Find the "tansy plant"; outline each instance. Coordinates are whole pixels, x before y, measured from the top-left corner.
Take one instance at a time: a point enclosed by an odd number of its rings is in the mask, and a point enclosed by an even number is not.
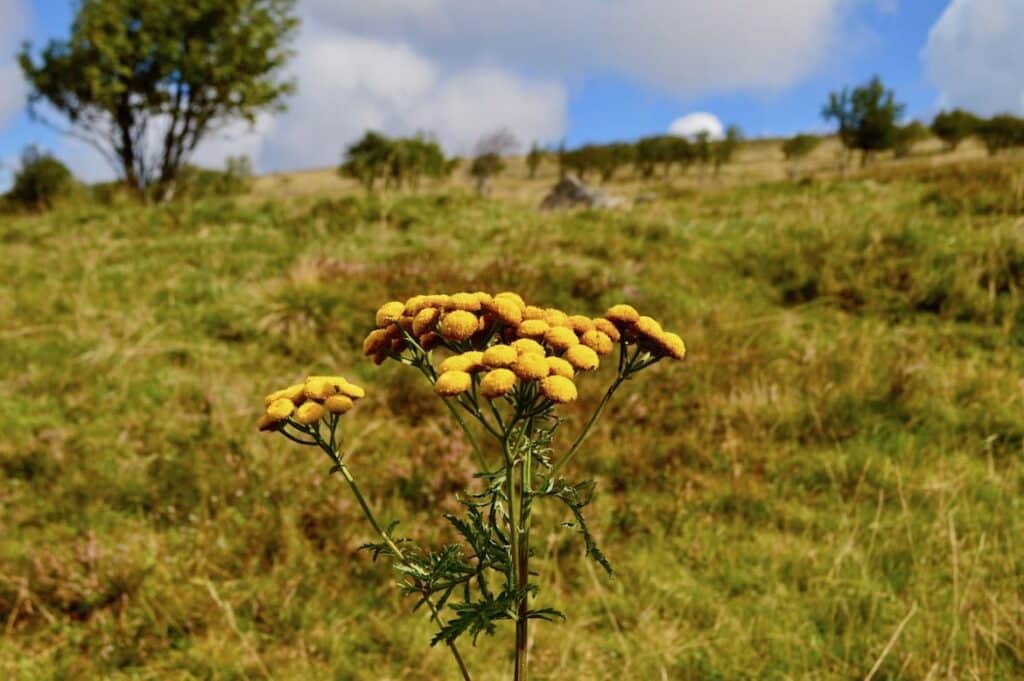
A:
[[[611,574],[611,565],[597,546],[582,513],[593,497],[593,481],[572,482],[562,476],[616,390],[628,379],[665,358],[682,360],[686,352],[682,339],[628,305],[615,305],[600,319],[527,305],[517,293],[416,295],[405,302],[387,302],[376,313],[376,328],[365,338],[363,350],[378,365],[389,359],[416,368],[432,385],[471,445],[481,485],[459,497],[464,513],[444,515],[463,542],[431,550],[393,535],[395,523],[385,526],[379,522],[346,463],[339,432],[339,420],[365,394],[362,389],[339,376],[311,376],[303,382],[268,395],[260,429],[278,432],[298,444],[321,448],[348,485],[378,539],[364,548],[393,562],[402,592],[416,599],[416,607],[425,606],[438,629],[431,643],[448,645],[464,679],[472,679],[456,645],[462,635],[494,634],[500,621],[510,620],[515,626],[514,679],[527,680],[527,637],[529,621],[563,618],[559,611],[535,605],[538,589],[530,571],[532,511],[535,503],[554,499],[567,506],[589,556]],[[557,409],[578,399],[577,379],[597,369],[602,357],[616,356],[616,372],[597,407],[563,452],[554,451],[555,433],[564,422]]]

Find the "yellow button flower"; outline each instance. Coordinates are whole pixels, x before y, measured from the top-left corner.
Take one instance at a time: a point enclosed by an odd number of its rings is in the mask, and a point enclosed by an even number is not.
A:
[[[518,325],[522,320],[522,309],[514,300],[507,298],[495,297],[488,302],[484,303],[485,308],[493,314],[497,318],[507,324],[514,325]]]
[[[339,386],[339,393],[351,399],[355,400],[362,399],[366,394],[364,389],[360,386],[347,382]]]
[[[645,340],[656,343],[658,339],[664,332],[659,322],[648,316],[641,316],[632,326],[631,331]]]
[[[674,333],[668,332],[663,332],[656,340],[659,349],[667,356],[677,360],[681,360],[685,358],[686,352],[686,347],[685,343],[681,337]]]
[[[618,326],[631,324],[637,321],[640,316],[635,308],[627,304],[619,304],[613,306],[607,310],[605,317]]]
[[[268,406],[279,399],[283,398],[287,399],[296,404],[300,403],[305,400],[304,387],[304,383],[299,383],[274,392],[265,397],[265,405]]]
[[[306,397],[310,399],[322,402],[332,395],[337,393],[338,389],[332,381],[325,377],[318,376],[308,377],[305,383],[304,390]]]
[[[581,343],[595,351],[597,354],[602,356],[612,354],[614,347],[612,340],[604,332],[594,329],[583,333],[580,339]]]
[[[442,309],[449,309],[450,303],[450,297],[446,294],[429,294],[424,297],[424,301],[426,305]]]
[[[576,369],[582,371],[587,371],[596,369],[599,365],[599,359],[595,351],[585,345],[579,344],[568,349],[563,358]]]
[[[372,356],[378,353],[386,347],[391,337],[391,332],[387,329],[375,329],[368,334],[363,343],[363,352],[365,356]]]
[[[330,412],[336,414],[344,414],[354,407],[354,401],[348,396],[341,394],[337,394],[328,398],[324,403],[324,407]]]
[[[307,402],[296,409],[293,419],[297,422],[304,425],[311,425],[322,419],[325,413],[324,407],[320,404],[316,402]]]
[[[580,340],[572,329],[564,326],[556,326],[548,329],[544,335],[544,340],[549,346],[558,351],[565,350],[580,343]]]
[[[454,355],[445,359],[441,364],[437,370],[442,374],[451,371],[471,372],[480,369],[483,365],[483,353],[476,351],[470,351],[465,353]]]
[[[426,296],[420,295],[416,295],[407,299],[404,306],[405,314],[414,316],[427,306],[426,300]]]
[[[523,312],[523,320],[544,320],[546,315],[544,309],[537,306],[527,305]]]
[[[521,380],[538,380],[547,377],[550,372],[550,369],[545,357],[535,354],[522,354],[515,362],[512,366],[512,370]]]
[[[450,297],[449,304],[450,309],[476,312],[481,309],[480,301],[475,294],[465,292],[461,292],[455,294]]]
[[[494,368],[510,367],[516,360],[518,356],[517,350],[513,347],[509,345],[498,344],[488,348],[483,352],[482,363],[485,367]]]
[[[614,343],[618,343],[621,339],[621,335],[617,327],[610,320],[603,318],[596,318],[591,321],[593,321],[595,329],[601,331],[607,335]]]
[[[268,414],[264,413],[260,418],[257,425],[260,431],[267,431],[274,430],[281,424],[281,420],[274,418]]]
[[[446,397],[456,396],[469,390],[472,386],[472,378],[470,374],[464,371],[452,370],[441,374],[435,383],[434,389],[437,394]]]
[[[269,405],[266,410],[266,415],[271,418],[280,421],[287,419],[294,411],[296,407],[292,401],[286,398],[279,398]]]
[[[378,328],[384,328],[393,323],[398,322],[405,312],[405,303],[397,301],[390,301],[381,306],[376,313],[376,324]]]
[[[572,315],[568,317],[568,326],[574,330],[577,334],[581,335],[595,328],[594,322],[588,317],[581,315]]]
[[[569,316],[564,312],[555,308],[548,308],[544,310],[544,319],[551,327],[558,327],[569,326]]]
[[[416,314],[413,319],[411,330],[414,335],[420,336],[432,330],[440,317],[440,311],[435,308],[427,307],[419,310]]]
[[[550,327],[543,319],[527,319],[519,325],[517,332],[520,337],[537,339],[543,337]]]
[[[546,355],[546,352],[543,346],[535,340],[528,338],[521,338],[512,342],[511,345],[516,350],[519,355],[526,354],[536,354],[542,356]]]
[[[522,311],[526,308],[526,304],[522,297],[519,294],[509,291],[497,293],[494,297],[495,299],[502,298],[513,300]]]
[[[573,366],[569,362],[562,358],[553,356],[549,356],[545,358],[550,374],[572,379],[575,373]]]
[[[459,341],[467,339],[477,332],[479,328],[479,320],[473,313],[463,310],[456,310],[445,315],[441,321],[439,329],[441,334],[445,337],[452,340]]]
[[[492,399],[503,396],[511,390],[516,385],[517,377],[511,370],[503,368],[499,368],[491,371],[486,374],[481,381],[480,386],[480,392],[486,399]]]
[[[562,376],[555,375],[547,377],[541,381],[540,386],[541,392],[550,400],[555,403],[560,404],[572,402],[576,400],[578,395],[576,387],[572,380]]]

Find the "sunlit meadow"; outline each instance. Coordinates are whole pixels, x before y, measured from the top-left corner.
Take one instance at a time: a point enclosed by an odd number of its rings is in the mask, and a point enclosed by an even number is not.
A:
[[[541,213],[534,207],[550,176],[533,184],[509,178],[485,199],[458,183],[368,197],[350,185],[309,190],[300,177],[263,179],[250,196],[154,206],[73,204],[39,216],[0,216],[0,473],[0,674],[3,678],[454,679],[455,668],[444,645],[429,647],[437,627],[394,588],[395,574],[358,547],[377,538],[326,457],[256,429],[265,394],[309,375],[342,375],[367,391],[344,419],[347,457],[378,517],[425,546],[454,541],[453,528],[434,521],[438,511],[459,511],[456,493],[474,484],[472,447],[428,382],[405,366],[367,361],[361,346],[380,303],[426,291],[519,291],[525,299],[595,317],[623,300],[653,314],[687,340],[686,362],[655,364],[622,387],[573,462],[574,474],[598,483],[587,521],[616,575],[588,560],[568,509],[549,504],[535,508],[532,563],[545,604],[567,614],[565,622],[532,621],[527,645],[534,679],[1012,679],[1024,676],[1024,243],[1024,169],[1019,158],[885,163],[844,178],[742,180],[743,164],[722,179],[656,185],[649,201],[624,211]],[[504,622],[497,636],[459,642],[474,679],[508,679],[512,624]],[[553,443],[565,449],[599,402],[603,390],[580,388],[578,399],[558,409],[568,421]],[[594,386],[608,385],[617,369],[610,360],[593,373]]]

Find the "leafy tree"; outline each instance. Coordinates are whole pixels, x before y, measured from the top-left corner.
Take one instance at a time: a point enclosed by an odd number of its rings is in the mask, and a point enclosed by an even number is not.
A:
[[[1024,146],[1024,120],[1009,114],[1001,114],[980,122],[976,129],[976,133],[984,143],[990,155],[995,155],[1000,152],[1018,146]]]
[[[597,147],[594,160],[595,166],[600,175],[602,181],[607,182],[611,181],[618,169],[632,163],[635,152],[633,145],[625,143],[611,143]]]
[[[879,77],[875,76],[866,84],[853,89],[845,88],[841,91],[830,93],[828,101],[821,111],[825,120],[835,119],[838,125],[838,134],[843,145],[849,150],[859,150],[862,154],[862,164],[866,163],[872,153],[892,148],[896,141],[898,121],[906,106],[895,101],[893,90],[886,90]]]
[[[423,176],[439,178],[447,175],[454,166],[447,161],[439,144],[425,135],[419,135],[414,137],[402,138],[393,141],[390,161],[389,184],[400,189],[407,185],[417,188],[420,180]]]
[[[484,136],[476,143],[474,159],[469,168],[470,175],[475,179],[477,191],[482,194],[487,191],[491,179],[502,172],[505,166],[502,156],[515,150],[518,146],[518,142],[514,136],[509,130],[502,128]]]
[[[584,146],[571,150],[562,151],[561,163],[562,167],[565,172],[571,172],[578,176],[580,180],[585,180],[587,172],[594,166],[593,152],[593,145],[584,145]]]
[[[505,164],[501,156],[493,152],[486,152],[475,157],[470,167],[469,172],[476,182],[476,188],[479,193],[486,193],[490,180],[502,172],[505,168]]]
[[[33,210],[50,209],[57,200],[67,195],[74,185],[73,175],[65,165],[49,153],[40,150],[34,146],[29,146],[23,151],[20,166],[14,176],[13,184],[6,197],[11,203]]]
[[[373,191],[378,180],[383,180],[388,187],[400,189],[407,186],[416,187],[423,176],[439,178],[449,175],[455,166],[455,162],[446,159],[440,145],[434,140],[423,134],[412,137],[391,139],[375,131],[367,131],[362,138],[348,147],[339,173],[357,180],[369,191]]]
[[[290,54],[287,44],[297,26],[293,0],[80,0],[67,40],[51,40],[35,59],[28,43],[21,50],[18,61],[30,87],[30,112],[57,128],[57,124],[41,115],[41,103],[67,121],[64,131],[90,144],[106,158],[130,187],[141,192],[152,188],[159,199],[171,194],[175,178],[201,140],[227,125],[243,120],[252,124],[260,113],[282,110],[284,98],[294,86],[279,75]]]
[[[543,149],[534,141],[526,157],[526,162],[528,170],[528,179],[534,179],[541,163],[547,158],[548,152]]]
[[[679,163],[685,167],[693,161],[692,145],[685,138],[672,135],[658,135],[639,139],[634,146],[634,166],[641,177],[648,179],[653,176],[658,166],[661,166],[665,175],[669,174],[673,163]]]
[[[361,139],[352,144],[346,149],[344,161],[339,169],[339,173],[357,180],[369,191],[373,191],[376,181],[387,174],[391,163],[391,157],[394,151],[394,146],[391,140],[385,136],[374,131],[367,131]]]
[[[786,160],[793,161],[798,161],[810,155],[820,145],[821,140],[818,136],[800,133],[784,141],[781,148]]]
[[[603,145],[595,144],[588,144],[571,151],[564,152],[562,161],[565,169],[574,171],[581,179],[585,179],[587,173],[592,170],[598,173],[602,181],[606,182],[612,180],[615,174],[620,168],[633,162],[635,154],[634,146],[626,143],[612,143]]]
[[[799,171],[801,161],[812,153],[821,144],[821,138],[814,135],[800,133],[793,136],[784,141],[781,148],[785,159],[790,162],[787,172],[790,179],[795,179]]]
[[[727,129],[724,139],[718,141],[713,144],[711,150],[715,174],[717,175],[722,165],[731,162],[736,150],[739,148],[743,138],[741,129],[735,125],[730,125]]]
[[[701,176],[703,177],[706,168],[708,164],[712,159],[712,149],[709,131],[701,130],[694,137],[693,144],[693,157],[700,165]]]
[[[905,126],[898,126],[893,147],[895,157],[902,158],[909,156],[913,149],[914,145],[929,138],[931,133],[928,128],[918,121],[913,121]]]
[[[690,166],[698,160],[698,152],[697,145],[685,137],[673,135],[667,135],[664,143],[666,160],[665,159],[664,173],[666,177],[669,175],[673,164],[678,165],[682,173],[685,174]]]
[[[961,142],[975,132],[980,122],[977,116],[961,109],[955,109],[951,111],[943,111],[936,115],[931,125],[931,132],[945,143],[949,151],[955,151]]]

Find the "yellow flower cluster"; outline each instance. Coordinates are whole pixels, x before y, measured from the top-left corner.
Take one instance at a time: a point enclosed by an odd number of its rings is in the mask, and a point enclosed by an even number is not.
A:
[[[638,311],[630,305],[619,304],[609,308],[605,317],[629,342],[638,343],[640,347],[654,355],[667,357],[677,360],[683,360],[686,354],[686,346],[681,337],[674,333],[663,330],[659,322],[648,316],[640,315]]]
[[[259,422],[259,430],[274,430],[290,418],[301,425],[313,425],[329,414],[344,414],[354,407],[354,402],[365,396],[365,391],[360,387],[339,376],[310,376],[305,381],[274,392],[264,398],[266,410]]]
[[[445,397],[457,396],[474,388],[474,374],[480,373],[479,391],[485,398],[494,399],[507,394],[521,381],[537,381],[542,393],[554,402],[563,403],[576,400],[575,373],[598,369],[601,357],[612,354],[620,340],[639,344],[652,354],[683,359],[685,346],[679,336],[663,331],[655,320],[641,316],[629,305],[615,305],[601,319],[568,314],[560,310],[529,305],[516,293],[461,292],[452,295],[440,294],[417,295],[405,301],[392,301],[384,304],[376,313],[376,328],[365,338],[363,352],[378,364],[388,357],[402,355],[412,339],[426,351],[443,345],[456,353],[442,361],[434,391]]]
[[[663,330],[656,320],[641,315],[630,305],[613,305],[602,318],[571,315],[557,309],[529,305],[517,293],[505,292],[495,294],[462,292],[451,295],[441,294],[417,295],[404,302],[392,301],[381,306],[376,315],[376,328],[365,338],[363,351],[377,363],[405,352],[410,337],[426,351],[444,345],[456,353],[442,362],[434,389],[442,396],[455,396],[471,390],[474,384],[473,374],[481,373],[479,388],[484,398],[493,399],[508,394],[520,381],[538,381],[542,392],[556,403],[576,399],[575,372],[596,370],[602,357],[612,354],[618,342],[636,343],[653,355],[683,359],[686,346],[678,335]]]

